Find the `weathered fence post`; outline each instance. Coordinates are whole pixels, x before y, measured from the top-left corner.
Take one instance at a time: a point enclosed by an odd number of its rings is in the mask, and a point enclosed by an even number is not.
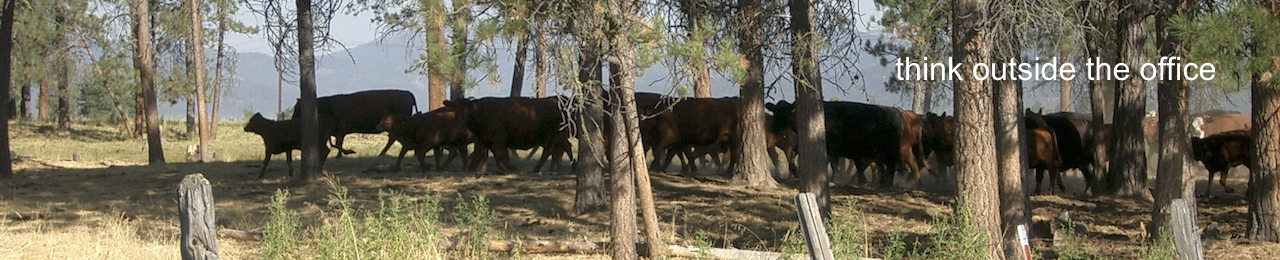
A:
[[[214,206],[210,184],[199,172],[185,176],[178,186],[179,217],[181,228],[181,242],[180,247],[182,259],[186,260],[195,259],[218,259],[218,248]]]
[[[1173,228],[1175,247],[1180,259],[1186,260],[1189,259],[1200,260],[1204,259],[1200,237],[1198,233],[1195,218],[1195,213],[1192,208],[1185,199],[1173,199],[1170,204],[1171,224]]]
[[[820,210],[813,193],[800,193],[794,198],[797,206],[800,223],[805,235],[807,245],[809,251],[810,259],[817,260],[835,260],[830,245],[830,241],[820,214]]]

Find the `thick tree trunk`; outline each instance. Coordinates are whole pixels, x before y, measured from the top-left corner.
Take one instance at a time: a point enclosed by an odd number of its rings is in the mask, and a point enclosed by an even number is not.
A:
[[[443,0],[429,0],[424,2],[425,4],[427,24],[426,29],[427,39],[426,46],[428,59],[427,62],[428,88],[429,100],[428,106],[430,110],[434,110],[443,107],[444,101],[448,99],[447,85],[446,80],[447,76],[444,62],[449,56],[448,46],[445,35],[445,30],[446,12],[444,9]]]
[[[956,177],[958,186],[957,211],[970,213],[978,230],[982,231],[985,238],[979,239],[979,246],[986,244],[987,259],[1003,259],[1003,243],[996,242],[1001,238],[1000,217],[1000,203],[998,189],[995,147],[992,103],[992,87],[989,81],[974,79],[972,73],[955,82],[954,91],[954,107],[956,122],[956,151],[966,151],[957,154]],[[973,64],[989,62],[989,46],[985,41],[987,30],[982,23],[987,18],[986,12],[987,0],[953,0],[953,41],[953,50],[961,71],[973,71]]]
[[[546,23],[547,23],[546,19],[538,19],[536,31],[536,49],[534,58],[535,68],[535,96],[538,98],[544,98],[547,94],[547,85],[549,69],[549,65],[547,59],[548,47],[546,43],[547,39],[546,30],[548,30]]]
[[[1145,18],[1148,3],[1144,0],[1133,2],[1121,15],[1116,28],[1119,32],[1120,49],[1125,63],[1129,64],[1132,72],[1127,80],[1122,81],[1116,90],[1115,105],[1114,148],[1107,177],[1109,190],[1113,195],[1133,197],[1149,201],[1153,198],[1147,189],[1148,185],[1146,148],[1142,123],[1145,115],[1146,99],[1146,82],[1137,73],[1141,65],[1148,62],[1145,45],[1148,41],[1147,25]]]
[[[531,35],[526,34],[519,39],[516,47],[515,56],[515,64],[513,70],[510,97],[517,97],[521,96],[523,87],[526,67],[525,63],[528,51],[528,42]]]
[[[797,39],[791,49],[793,53],[792,66],[796,96],[796,122],[798,155],[797,156],[797,175],[801,178],[800,191],[814,194],[824,216],[830,216],[830,191],[828,187],[830,176],[829,159],[827,154],[825,121],[821,74],[819,70],[816,57],[818,40],[812,29],[812,3],[808,0],[790,0],[789,5],[792,38]]]
[[[134,26],[133,31],[135,38],[135,49],[134,64],[139,72],[139,78],[143,108],[145,115],[148,155],[149,165],[160,165],[165,163],[159,119],[157,108],[156,88],[153,79],[154,68],[153,63],[153,51],[151,35],[151,25],[150,0],[133,0],[131,3],[133,11]]]
[[[12,80],[12,64],[13,28],[16,5],[17,0],[5,0],[2,11],[0,11],[0,104],[8,104],[11,98]],[[0,179],[12,179],[13,175],[9,136],[9,122],[6,120],[0,123],[0,144]],[[3,106],[0,110],[0,114],[8,115],[13,112],[9,106]],[[18,118],[26,116],[25,114]]]
[[[579,130],[577,166],[574,168],[576,172],[576,187],[574,211],[578,214],[583,214],[600,211],[607,209],[604,170],[608,165],[602,126],[611,122],[605,122],[603,106],[605,102],[602,92],[602,78],[598,47],[594,44],[581,43],[578,80],[582,87],[578,100],[580,109],[577,124]],[[590,25],[578,28],[591,28]],[[579,42],[585,42],[589,40],[583,39]]]
[[[1160,80],[1158,87],[1158,115],[1160,124],[1159,139],[1159,157],[1152,215],[1152,224],[1147,232],[1157,236],[1161,235],[1160,229],[1171,233],[1174,229],[1171,225],[1169,204],[1175,199],[1186,199],[1194,202],[1194,177],[1190,167],[1190,147],[1188,129],[1189,124],[1188,85],[1186,81],[1179,80]],[[1188,6],[1188,0],[1163,0],[1155,19],[1157,38],[1161,56],[1186,56],[1186,44],[1179,38],[1171,33],[1169,21],[1173,16],[1183,12]],[[1195,209],[1195,203],[1189,203],[1192,213]]]
[[[636,250],[635,246],[637,229],[636,219],[635,182],[634,173],[629,155],[629,147],[624,120],[622,113],[622,106],[614,105],[610,111],[609,143],[610,141],[609,157],[611,172],[611,195],[610,199],[611,217],[611,242],[613,246],[612,259],[619,260],[636,259]],[[610,103],[618,104],[622,101],[618,91],[610,91]]]
[[[195,95],[198,143],[198,152],[201,162],[208,162],[212,159],[208,151],[209,129],[209,121],[205,118],[206,112],[205,85],[205,78],[203,28],[203,19],[200,11],[203,5],[201,0],[190,0],[191,21],[192,27],[191,47],[193,60],[193,66],[189,68],[193,70],[195,84]]]
[[[328,155],[321,153],[324,144],[312,141],[320,139],[317,105],[313,36],[314,21],[312,8],[297,8],[297,22],[300,100],[297,109],[301,110],[299,114],[302,118],[298,119],[301,127],[300,135],[302,156],[300,180],[304,182],[323,173],[322,159]],[[296,0],[296,6],[304,7],[311,6],[311,0]]]
[[[1116,64],[1118,60],[1118,51],[1113,40],[1107,40],[1113,38],[1115,33],[1114,24],[1110,16],[1104,17],[1088,17],[1086,21],[1091,25],[1100,28],[1096,30],[1088,30],[1085,35],[1087,45],[1087,58],[1092,59],[1096,58],[1108,64]],[[1105,131],[1108,111],[1107,92],[1117,84],[1115,80],[1108,79],[1106,80],[1093,80],[1088,82],[1091,119],[1091,131],[1097,135]],[[1091,158],[1089,166],[1091,172],[1098,173],[1107,173],[1108,150],[1112,137],[1102,140],[1091,143],[1089,149]],[[1104,188],[1105,177],[1096,180],[1088,186],[1096,187],[1088,192],[1099,194]],[[1115,12],[1111,6],[1105,6],[1103,10],[1096,12],[1107,13]]]
[[[197,120],[196,102],[194,99],[194,93],[184,95],[185,115],[185,122],[186,134],[189,136],[194,136],[198,134],[197,124]]]
[[[995,116],[994,121],[999,184],[1000,210],[1002,238],[1007,247],[1005,256],[1014,256],[1022,254],[1018,243],[1017,226],[1022,225],[1031,226],[1031,216],[1030,198],[1024,180],[1027,175],[1026,157],[1022,140],[1023,133],[1021,81],[1013,80],[993,81],[994,91]],[[998,51],[993,55],[999,55],[993,60],[1002,61],[1006,60],[1020,48],[1013,48],[1013,51]],[[1016,41],[1012,36],[1009,40]]]
[[[1253,146],[1251,150],[1251,180],[1255,183],[1248,191],[1248,221],[1246,231],[1247,236],[1252,240],[1257,241],[1280,242],[1280,176],[1280,143],[1280,115],[1280,91],[1277,87],[1276,80],[1272,79],[1272,83],[1260,82],[1260,74],[1254,73],[1252,79],[1251,90],[1252,94]]]
[[[760,2],[756,0],[746,0],[739,3],[742,8],[738,15],[738,48],[746,62],[747,75],[740,83],[739,128],[741,132],[741,140],[731,140],[732,145],[739,146],[736,162],[736,174],[733,178],[744,182],[749,187],[772,189],[778,187],[778,183],[772,177],[765,144],[764,107],[764,24],[768,16]]]
[[[924,94],[924,87],[926,84],[925,82],[917,80],[912,80],[914,81],[909,81],[909,83],[913,92],[912,97],[912,105],[911,110],[916,113],[920,114],[924,114],[923,110]]]
[[[145,103],[144,98],[142,91],[139,91],[134,94],[135,107],[134,105],[134,117],[135,131],[133,135],[134,139],[139,139],[143,137],[149,129],[147,127],[145,118],[146,118],[144,103]]]
[[[1072,80],[1060,80],[1060,84],[1059,111],[1064,112],[1069,112],[1073,111],[1072,106]],[[1063,64],[1072,63],[1071,56],[1064,50],[1060,50],[1059,55],[1061,58]]]

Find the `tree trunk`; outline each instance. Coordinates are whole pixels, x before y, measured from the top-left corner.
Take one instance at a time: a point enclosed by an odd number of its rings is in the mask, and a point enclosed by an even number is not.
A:
[[[60,79],[57,82],[57,98],[58,106],[56,118],[56,127],[57,131],[65,133],[71,131],[70,122],[71,109],[70,92],[71,79],[69,76],[72,65],[70,59],[59,59],[62,64],[57,66]],[[62,45],[70,45],[63,42]]]
[[[922,109],[921,114],[927,114],[932,112],[933,100],[933,91],[937,82],[933,81],[927,81],[924,85],[922,105]]]
[[[1086,22],[1093,26],[1098,27],[1098,30],[1088,30],[1085,34],[1089,59],[1097,58],[1108,64],[1118,64],[1118,51],[1113,40],[1107,40],[1113,38],[1116,31],[1111,16],[1099,15],[1094,17],[1087,17]],[[1109,109],[1107,100],[1109,89],[1114,88],[1116,81],[1111,79],[1093,80],[1088,82],[1091,119],[1091,131],[1096,134],[1105,132],[1106,120]],[[1106,139],[1091,143],[1089,149],[1091,157],[1089,167],[1091,172],[1098,173],[1107,173],[1107,163],[1110,141],[1115,138],[1113,133]],[[1103,189],[1105,178],[1099,178],[1087,186],[1096,187],[1088,192],[1092,194],[1099,194]],[[1107,5],[1099,13],[1110,13],[1114,12],[1113,6]]]
[[[17,0],[5,0],[2,11],[0,11],[0,103],[7,104],[11,97],[12,79],[12,60],[13,34],[13,28],[16,5]],[[0,144],[0,179],[12,179],[13,175],[9,136],[9,122],[6,120],[0,123]],[[8,106],[2,106],[5,108],[0,108],[0,114],[6,114],[13,113]],[[26,116],[24,113],[20,118]]]
[[[313,13],[312,8],[297,8],[297,22],[300,99],[296,109],[301,110],[299,114],[302,118],[298,119],[301,127],[300,135],[302,156],[300,180],[304,182],[308,180],[313,176],[318,176],[322,174],[322,159],[328,155],[321,153],[324,144],[311,140],[319,140],[321,136],[319,132],[319,121],[317,113],[317,104],[313,39]],[[308,7],[312,4],[311,0],[296,0],[296,6],[303,7]]]
[[[515,64],[513,70],[510,97],[521,97],[522,89],[524,82],[525,70],[526,66],[525,63],[528,51],[528,43],[530,36],[526,30],[526,35],[520,37],[517,44],[518,44],[515,52]]]
[[[180,251],[183,259],[218,259],[219,249],[216,221],[215,203],[210,182],[199,173],[186,175],[179,184],[177,191],[180,226]]]
[[[1060,80],[1060,84],[1059,111],[1064,112],[1069,112],[1073,111],[1072,106],[1072,81],[1063,79],[1064,80]],[[1063,64],[1072,63],[1071,56],[1065,50],[1060,50],[1059,55]]]
[[[18,107],[19,119],[21,120],[32,119],[31,108],[31,103],[32,99],[31,92],[31,83],[23,83],[19,88],[20,94],[19,92],[20,99],[18,103]]]
[[[1148,179],[1146,164],[1146,147],[1142,123],[1145,115],[1146,99],[1146,82],[1138,74],[1141,65],[1148,62],[1145,45],[1148,41],[1147,25],[1145,18],[1148,3],[1143,0],[1132,2],[1121,15],[1116,28],[1119,32],[1120,50],[1126,64],[1130,64],[1130,78],[1122,81],[1116,89],[1115,105],[1113,154],[1111,156],[1108,179],[1110,193],[1120,196],[1126,196],[1151,201],[1152,197],[1147,189]]]
[[[827,152],[824,107],[821,76],[816,55],[819,38],[812,30],[812,3],[808,0],[790,0],[789,7],[792,36],[795,40],[792,47],[792,67],[796,97],[795,110],[798,149],[797,160],[797,175],[802,179],[798,191],[815,194],[815,198],[825,217],[830,216],[830,191],[828,187],[830,172]]]
[[[195,94],[196,108],[198,143],[198,152],[201,162],[210,162],[212,159],[208,151],[209,129],[209,121],[205,118],[206,112],[205,85],[205,76],[203,36],[203,19],[200,11],[203,5],[201,0],[190,0],[192,28],[192,32],[191,45],[193,61],[193,66],[189,68],[193,71],[195,83]]]
[[[1248,220],[1246,233],[1251,240],[1257,241],[1280,242],[1280,180],[1277,176],[1280,171],[1280,144],[1280,115],[1280,92],[1277,88],[1276,80],[1272,79],[1272,83],[1266,83],[1261,81],[1259,73],[1253,73],[1251,89],[1252,95],[1253,146],[1251,150],[1252,163],[1251,168],[1251,180],[1255,183],[1248,191]]]
[[[993,81],[994,89],[995,118],[994,118],[999,188],[1001,230],[1004,234],[1002,242],[1009,246],[1006,250],[1005,256],[1014,256],[1021,255],[1021,249],[1018,245],[1018,234],[1015,229],[1020,225],[1031,226],[1031,215],[1030,198],[1024,180],[1027,170],[1024,148],[1022,141],[1023,132],[1021,82],[1017,80],[1005,80],[1003,81]],[[997,51],[993,54],[999,56],[993,60],[1004,61],[1010,57],[1014,57],[1020,48],[1015,47],[1010,51]],[[1017,37],[1009,37],[1009,44],[1005,46],[1016,46]]]
[[[536,48],[534,60],[536,69],[535,84],[535,96],[538,98],[544,98],[547,94],[547,85],[549,69],[547,58],[548,47],[546,43],[547,38],[546,33],[547,28],[546,23],[547,23],[546,19],[538,19],[536,31]]]
[[[598,44],[584,42],[597,40],[589,40],[580,38],[580,52],[578,80],[582,87],[579,94],[580,109],[577,124],[580,132],[578,146],[578,157],[576,171],[576,187],[574,211],[578,214],[583,214],[600,211],[607,209],[604,178],[604,170],[606,165],[605,141],[602,126],[608,123],[604,121],[604,107],[605,101],[602,95],[602,78]],[[592,25],[579,24],[578,29],[592,28]]]
[[[978,230],[982,231],[984,238],[979,238],[977,247],[986,244],[987,259],[1003,259],[1003,243],[995,242],[1001,238],[1000,219],[1000,204],[996,172],[995,147],[992,103],[992,87],[989,81],[975,79],[970,74],[955,82],[954,91],[954,107],[956,123],[956,151],[965,151],[956,155],[956,176],[958,188],[957,211],[970,213]],[[988,43],[985,42],[987,30],[982,23],[986,18],[987,0],[952,0],[953,8],[952,24],[953,50],[961,71],[973,71],[973,64],[990,61]]]
[[[1152,215],[1152,224],[1147,232],[1159,237],[1162,229],[1170,234],[1175,228],[1171,225],[1169,204],[1175,199],[1184,199],[1194,202],[1194,178],[1189,164],[1190,160],[1189,154],[1190,148],[1188,129],[1189,124],[1188,85],[1186,81],[1179,79],[1175,80],[1160,80],[1158,87],[1158,115],[1160,124],[1159,139],[1159,157]],[[1169,26],[1169,20],[1174,16],[1184,12],[1188,6],[1187,0],[1164,0],[1159,2],[1161,7],[1155,18],[1158,45],[1161,56],[1186,57],[1186,44],[1175,35],[1171,34],[1172,30]],[[1195,203],[1188,203],[1193,213],[1195,209]],[[1196,219],[1191,219],[1193,224]]]
[[[689,60],[689,64],[692,70],[694,79],[694,89],[695,97],[700,98],[709,98],[712,96],[711,89],[711,75],[707,55],[697,55]],[[694,45],[698,47],[701,53],[705,53],[707,49],[705,45],[706,39],[702,39],[696,36],[699,31],[703,30],[701,23],[705,10],[694,1],[683,1],[679,4],[685,5],[682,9],[687,17],[688,39],[697,41]]]
[[[742,8],[738,15],[738,48],[746,62],[747,76],[740,82],[739,129],[741,133],[741,140],[730,140],[732,144],[739,147],[736,157],[737,174],[732,177],[743,182],[750,187],[770,189],[778,187],[778,183],[773,178],[769,169],[769,162],[765,145],[764,101],[764,21],[768,16],[759,0],[744,0],[739,3]]]
[[[194,136],[198,134],[197,124],[197,120],[196,102],[194,98],[195,93],[191,93],[184,95],[185,115],[185,119],[186,134],[189,136]]]
[[[146,120],[148,159],[150,165],[161,165],[165,163],[157,106],[156,89],[153,79],[154,70],[153,59],[153,53],[154,49],[151,45],[151,25],[150,0],[132,0],[134,25],[133,31],[135,38],[135,49],[134,64],[138,71],[142,102]]]
[[[442,0],[426,0],[425,5],[427,24],[426,28],[427,40],[426,45],[428,58],[427,63],[428,86],[429,92],[429,105],[430,110],[435,110],[443,106],[444,101],[448,99],[445,66],[445,62],[449,55],[445,34],[445,26],[446,16]]]
[[[118,97],[115,93],[108,80],[109,76],[104,77],[102,84],[112,102],[115,109],[121,118],[121,124],[124,128],[126,133],[132,135],[136,133],[133,129],[130,124],[130,120],[120,101]]]
[[[627,260],[636,259],[635,237],[637,230],[636,218],[635,183],[634,173],[629,155],[629,147],[624,120],[622,113],[622,106],[614,105],[610,115],[609,139],[610,145],[609,158],[611,170],[611,195],[610,199],[611,215],[612,259],[619,260]],[[610,91],[611,104],[620,104],[621,100],[619,91]]]
[[[145,132],[149,130],[146,124],[145,104],[143,92],[142,91],[135,92],[134,99],[135,103],[134,110],[134,117],[135,131],[132,138],[139,139],[144,136]]]
[[[218,20],[218,32],[215,67],[214,83],[212,93],[212,108],[209,116],[211,129],[208,136],[209,140],[216,140],[217,136],[218,122],[220,121],[219,114],[222,87],[223,83],[222,79],[223,74],[225,55],[224,51],[225,45],[226,21],[227,19],[223,13],[224,11],[220,10]]]
[[[911,110],[916,113],[920,114],[924,114],[923,109],[923,105],[924,99],[923,95],[925,91],[924,90],[925,82],[917,80],[912,80],[914,81],[909,81],[909,83],[913,92],[912,99],[912,105]]]
[[[46,75],[41,77],[39,81],[37,99],[37,120],[43,121],[48,119],[49,110],[48,103],[50,95],[48,91],[48,86],[50,83],[50,78]]]
[[[450,99],[455,100],[465,98],[465,93],[468,76],[467,75],[468,68],[467,59],[470,55],[468,50],[469,46],[468,33],[471,11],[470,12],[471,0],[452,0],[453,6],[453,11],[457,16],[452,18],[452,25],[453,29],[452,34],[452,57],[456,59],[451,69],[450,84]]]

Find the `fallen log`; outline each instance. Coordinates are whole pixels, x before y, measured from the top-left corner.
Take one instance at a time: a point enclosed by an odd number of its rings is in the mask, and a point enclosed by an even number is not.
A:
[[[490,240],[486,247],[488,252],[511,252],[518,250],[523,253],[574,253],[581,254],[594,253],[597,248],[595,243],[584,241],[561,241],[539,240]],[[467,250],[469,247],[469,242],[464,239],[451,239],[441,242],[441,247],[450,250]]]
[[[227,238],[239,240],[244,241],[261,241],[264,235],[260,232],[254,232],[223,228],[218,230],[217,233],[220,238]]]
[[[38,212],[25,212],[27,213],[19,212],[9,212],[4,215],[4,218],[7,219],[17,221],[26,221],[40,219],[44,219],[48,217],[48,215],[44,213]]]

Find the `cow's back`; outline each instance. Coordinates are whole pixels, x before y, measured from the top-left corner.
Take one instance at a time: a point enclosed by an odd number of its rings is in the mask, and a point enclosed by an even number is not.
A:
[[[335,121],[335,134],[358,133],[378,133],[377,124],[386,114],[412,116],[416,100],[411,92],[402,90],[373,90],[347,94],[328,96],[317,99],[317,114],[322,117],[328,117]],[[295,108],[294,117],[299,116],[299,111]]]
[[[901,144],[903,123],[901,114],[896,109],[867,104],[852,102],[826,102],[824,108],[826,123],[828,150],[829,155],[849,158],[890,159],[886,164],[895,164],[901,160],[898,150]]]
[[[1250,130],[1252,127],[1251,116],[1240,114],[1225,114],[1219,116],[1211,117],[1201,128],[1205,136],[1211,136],[1227,132],[1238,130]]]
[[[563,119],[559,106],[558,97],[551,97],[538,99],[521,97],[514,98],[486,98],[470,101],[469,108],[466,117],[465,124],[476,137],[476,141],[486,145],[490,145],[500,142],[511,148],[527,149],[544,144],[552,143],[559,139],[567,138],[561,130]]]

